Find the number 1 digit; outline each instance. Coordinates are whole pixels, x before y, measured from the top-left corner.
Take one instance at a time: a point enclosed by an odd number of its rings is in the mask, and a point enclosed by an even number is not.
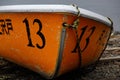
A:
[[[28,41],[28,46],[33,47],[35,47],[32,43],[30,32],[29,23],[27,19],[25,18],[23,21],[24,24],[25,22],[26,28],[28,39],[29,43]]]

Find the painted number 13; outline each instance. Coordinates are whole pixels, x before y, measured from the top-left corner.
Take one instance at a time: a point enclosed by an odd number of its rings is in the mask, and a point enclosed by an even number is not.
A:
[[[42,45],[41,45],[37,43],[36,42],[36,47],[40,49],[44,48],[45,44],[45,38],[42,32],[41,33],[42,28],[42,24],[40,20],[38,19],[34,19],[33,24],[33,26],[36,22],[38,25],[39,29],[36,33],[42,40]],[[28,40],[28,46],[31,47],[35,47],[32,42],[30,30],[29,22],[27,18],[26,17],[23,21],[24,24],[25,22],[27,34]]]

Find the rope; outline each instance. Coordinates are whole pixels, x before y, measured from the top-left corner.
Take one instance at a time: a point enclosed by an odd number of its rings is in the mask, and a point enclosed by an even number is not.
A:
[[[77,17],[73,22],[72,24],[68,24],[65,22],[63,23],[63,27],[66,28],[73,28],[71,29],[75,30],[77,41],[76,39],[77,46],[78,44],[78,48],[79,62],[80,74],[84,73],[82,71],[82,52],[80,48],[80,47],[79,43],[80,45],[78,34],[78,28],[80,21],[79,16],[80,18],[80,11],[78,6],[74,4],[73,3],[73,7],[75,7],[77,11]],[[84,68],[83,69],[83,70],[87,70],[89,72],[93,71],[96,67],[97,63],[98,63],[99,59],[98,59],[95,64],[91,64],[91,65],[86,68],[88,69]],[[113,24],[112,20],[108,17],[107,17],[110,21],[111,22],[111,26],[113,26]],[[112,27],[111,27],[112,29],[114,28]],[[80,77],[81,77],[81,76],[80,75]]]
[[[108,19],[109,21],[110,19],[111,24],[111,28],[113,31],[113,20],[112,22],[111,18],[107,17]]]
[[[76,41],[78,45],[78,49],[79,61],[79,68],[81,69],[82,63],[82,59],[81,50],[79,44],[80,44],[78,34],[78,28],[80,21],[79,19],[80,15],[80,11],[78,6],[73,4],[73,7],[75,7],[77,11],[77,19],[74,20],[72,24],[68,24],[65,22],[63,23],[63,27],[67,28],[65,27],[69,28],[73,28],[71,29],[75,30],[77,40]],[[80,70],[80,71],[81,71],[82,70]]]

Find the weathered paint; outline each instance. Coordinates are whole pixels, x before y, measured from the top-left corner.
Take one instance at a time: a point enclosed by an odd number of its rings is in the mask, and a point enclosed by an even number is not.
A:
[[[76,15],[67,13],[58,13],[48,12],[50,13],[42,12],[13,12],[3,13],[4,12],[0,13],[0,45],[1,43],[0,50],[0,56],[1,56],[11,61],[30,69],[39,73],[47,78],[52,78],[55,76],[57,76],[74,69],[79,67],[79,63],[80,58],[77,50],[78,50],[76,46],[76,37],[75,30],[71,28],[63,28],[63,23],[65,22],[69,24],[72,24],[75,19],[77,18]],[[83,17],[82,17],[80,17],[80,23],[78,27],[79,40],[80,44],[80,48],[82,51],[82,67],[86,66],[93,63],[98,60],[103,50],[104,49],[110,34],[110,33],[112,29],[113,28],[108,26],[103,23],[87,18]]]

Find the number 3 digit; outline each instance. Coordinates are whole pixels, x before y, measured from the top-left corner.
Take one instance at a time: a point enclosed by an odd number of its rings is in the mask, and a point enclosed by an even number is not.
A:
[[[45,39],[44,35],[40,32],[42,29],[42,24],[40,20],[36,19],[33,21],[33,26],[34,24],[34,23],[38,23],[39,27],[39,29],[37,33],[36,34],[40,36],[38,37],[41,37],[43,44],[41,47],[37,42],[36,46],[41,49],[45,46]]]

